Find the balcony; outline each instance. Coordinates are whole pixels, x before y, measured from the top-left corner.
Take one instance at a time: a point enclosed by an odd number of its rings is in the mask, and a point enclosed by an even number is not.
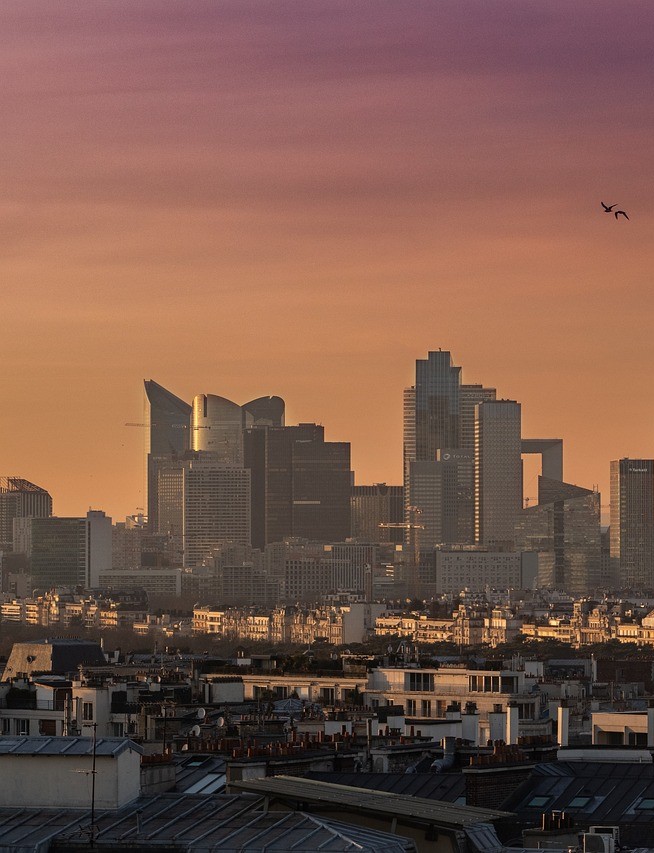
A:
[[[47,700],[39,700],[29,697],[13,697],[0,699],[0,709],[21,710],[54,711],[58,711],[63,712],[65,708],[65,699]]]

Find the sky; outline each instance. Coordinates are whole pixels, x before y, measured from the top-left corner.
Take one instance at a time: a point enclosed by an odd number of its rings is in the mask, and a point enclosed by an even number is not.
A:
[[[351,441],[356,483],[401,482],[402,389],[413,382],[415,360],[440,347],[451,350],[465,381],[496,386],[499,396],[522,402],[524,437],[563,437],[566,480],[600,487],[608,504],[609,460],[626,456],[654,457],[654,396],[651,392],[654,246],[654,67],[651,56],[654,4],[643,2],[486,0],[93,0],[3,0],[0,17],[0,475],[26,477],[51,491],[57,515],[78,515],[99,507],[118,519],[144,505],[144,429],[123,424],[144,421],[143,379],[152,378],[189,402],[198,393],[216,393],[239,402],[274,393],[286,399],[287,423],[324,423],[327,440]],[[630,221],[603,212],[599,201],[622,206]]]

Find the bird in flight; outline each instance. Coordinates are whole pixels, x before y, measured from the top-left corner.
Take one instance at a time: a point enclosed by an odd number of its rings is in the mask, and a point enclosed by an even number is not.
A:
[[[611,204],[613,205],[608,206],[603,202],[601,202],[602,207],[604,208],[604,212],[610,213],[612,212],[614,207],[616,207],[617,203]]]
[[[614,212],[615,217],[617,220],[620,215],[624,216],[628,221],[629,219],[627,213],[621,210],[619,210]]]

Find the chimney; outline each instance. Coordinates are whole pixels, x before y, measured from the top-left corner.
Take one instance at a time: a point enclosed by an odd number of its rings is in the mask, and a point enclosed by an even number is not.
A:
[[[561,700],[557,713],[557,717],[558,739],[560,747],[567,747],[569,743],[569,721],[570,711],[565,700]],[[649,712],[648,714],[648,722],[649,720]]]
[[[472,702],[467,702],[465,706],[465,710],[461,717],[462,723],[462,738],[470,742],[475,746],[479,746],[479,718],[476,703]]]
[[[506,732],[506,743],[510,745],[518,743],[519,730],[519,711],[517,703],[511,700],[507,705]]]
[[[493,711],[488,713],[489,725],[489,733],[490,739],[494,742],[498,740],[506,742],[506,715],[502,708],[502,704],[494,704]]]

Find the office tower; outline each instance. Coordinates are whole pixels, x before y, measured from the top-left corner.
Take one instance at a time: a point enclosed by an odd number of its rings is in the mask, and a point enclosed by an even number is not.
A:
[[[191,406],[154,381],[145,379],[144,384],[147,403],[146,415],[148,444],[146,452],[147,456],[147,505],[149,530],[156,533],[159,529],[157,512],[158,498],[157,492],[158,470],[163,465],[167,465],[171,459],[180,458],[189,448]]]
[[[250,471],[240,466],[225,464],[214,459],[212,454],[197,453],[193,458],[178,461],[159,471],[159,517],[162,528],[182,546],[184,565],[190,567],[200,565],[212,558],[214,549],[230,544],[250,545]]]
[[[514,526],[521,510],[522,498],[521,423],[521,405],[515,401],[499,400],[476,404],[475,415],[475,539],[478,544],[510,547],[514,539]]]
[[[252,544],[259,549],[289,537],[301,537],[323,542],[343,540],[350,535],[350,497],[352,474],[350,470],[350,446],[346,443],[324,442],[324,427],[314,424],[302,424],[288,427],[254,427],[244,431],[244,465],[251,472],[252,492]]]
[[[322,436],[309,440],[295,441],[293,445],[293,535],[321,542],[341,542],[350,536],[350,497],[353,478],[350,463],[350,444],[346,442],[326,442]]]
[[[285,419],[285,402],[281,397],[275,396],[261,397],[244,404],[242,408],[243,412],[243,428],[259,425],[260,426],[270,426],[283,427]]]
[[[496,389],[477,384],[463,385],[460,389],[460,449],[468,451],[474,455],[475,437],[475,409],[478,404],[496,399]]]
[[[43,589],[62,586],[71,587],[81,586],[88,589],[98,587],[100,574],[111,571],[112,547],[111,518],[107,517],[104,512],[91,510],[82,518],[35,518],[31,517],[15,519],[15,540],[16,548],[27,555],[33,587]]]
[[[216,461],[232,465],[243,465],[243,412],[240,406],[225,398],[215,395],[200,394],[196,396],[193,401],[191,431],[191,450],[213,454]]]
[[[616,580],[620,588],[650,589],[654,587],[654,460],[622,458],[611,462],[610,552],[617,571]]]
[[[538,553],[538,586],[562,590],[574,595],[586,595],[594,593],[601,581],[602,558],[602,539],[600,519],[600,497],[597,492],[541,476],[538,481],[538,505],[521,510],[515,526],[515,544],[518,551]]]
[[[450,352],[440,351],[428,353],[428,358],[416,361],[416,385],[404,391],[404,492],[406,525],[420,523],[426,528],[417,532],[407,529],[406,541],[415,536],[421,537],[425,547],[443,544],[470,543],[474,541],[474,408],[481,402],[495,400],[495,389],[477,385],[462,385],[461,368],[454,365]]]
[[[404,532],[402,528],[404,513],[403,486],[389,486],[384,483],[380,484],[353,486],[351,497],[351,534],[353,538],[365,542],[373,543],[390,542],[400,544],[404,541]],[[395,527],[381,526],[379,525],[396,525]]]
[[[11,551],[13,547],[13,531],[14,519],[30,517],[48,517],[52,515],[52,498],[46,490],[26,480],[16,477],[0,477],[0,551]]]
[[[428,353],[428,358],[416,360],[415,407],[415,459],[420,460],[435,460],[439,449],[446,448],[458,448],[460,440],[460,402],[461,368],[454,366],[450,352],[440,351]]]

